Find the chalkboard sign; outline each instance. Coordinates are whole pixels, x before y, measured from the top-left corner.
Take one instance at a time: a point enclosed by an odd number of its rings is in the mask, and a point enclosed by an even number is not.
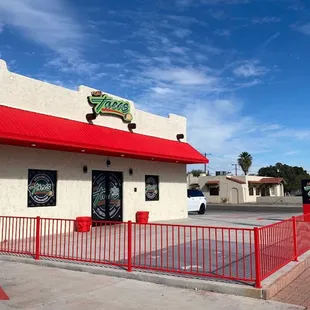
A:
[[[28,207],[37,207],[52,206],[56,206],[56,191],[57,175],[57,171],[28,169]]]
[[[301,181],[302,189],[303,204],[310,204],[310,179],[306,179]]]

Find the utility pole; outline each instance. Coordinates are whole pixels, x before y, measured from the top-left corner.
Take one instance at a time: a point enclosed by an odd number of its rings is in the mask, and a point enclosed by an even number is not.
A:
[[[238,172],[238,164],[230,164],[235,167],[235,176],[237,176]]]
[[[204,167],[204,173],[207,174],[207,165],[205,162]],[[207,155],[213,155],[210,153],[206,154],[208,153],[204,153],[204,156],[207,157]]]

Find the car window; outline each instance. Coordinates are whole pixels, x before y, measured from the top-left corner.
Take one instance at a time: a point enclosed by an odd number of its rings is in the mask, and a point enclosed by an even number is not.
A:
[[[204,193],[203,195],[202,191],[196,190],[188,190],[188,197],[204,197]]]

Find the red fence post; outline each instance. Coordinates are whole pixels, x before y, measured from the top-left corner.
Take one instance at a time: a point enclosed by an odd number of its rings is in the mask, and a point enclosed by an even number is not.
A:
[[[40,259],[40,233],[41,229],[40,228],[41,220],[39,216],[37,216],[36,219],[36,234],[35,238],[36,246],[35,259],[38,260]]]
[[[255,256],[255,266],[256,276],[255,287],[257,288],[261,288],[261,270],[260,251],[260,245],[259,230],[256,226],[254,229],[254,238]]]
[[[128,264],[127,271],[130,272],[132,271],[132,221],[128,221],[128,232],[127,245],[128,245],[127,249],[128,253],[127,252],[128,258]]]
[[[294,256],[293,261],[296,261],[297,263],[298,259],[297,242],[297,232],[296,217],[294,216],[292,217],[293,229],[293,236],[294,252]]]

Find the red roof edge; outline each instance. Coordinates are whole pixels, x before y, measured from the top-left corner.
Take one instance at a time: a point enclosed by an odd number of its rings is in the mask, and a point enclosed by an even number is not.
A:
[[[245,184],[247,183],[239,179],[231,177],[226,177],[226,179],[227,179],[240,184]]]

